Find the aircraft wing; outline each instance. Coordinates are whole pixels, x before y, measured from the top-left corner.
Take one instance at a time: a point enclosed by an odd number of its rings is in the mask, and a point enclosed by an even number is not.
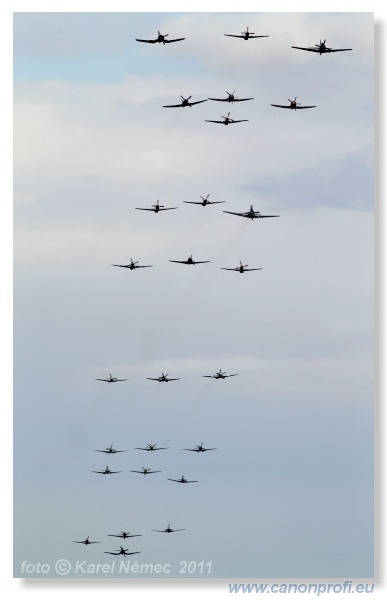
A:
[[[318,52],[320,51],[319,48],[309,47],[301,47],[291,46],[291,48],[305,50],[305,51]]]
[[[231,119],[233,120],[230,120],[228,124],[238,123],[240,122],[244,122],[249,121],[245,119],[241,120],[237,120]]]
[[[212,98],[208,98],[209,100],[225,102],[236,102],[247,101],[255,98],[247,98],[239,99],[235,98],[231,100],[232,99],[226,98],[227,99]]]
[[[205,122],[210,122],[215,123],[224,124],[224,121],[214,120],[205,120]]]
[[[108,379],[97,378],[94,380],[102,381],[110,383],[110,380]]]
[[[188,261],[183,261],[173,260],[169,260],[169,262],[177,263],[182,264],[189,264]]]
[[[353,49],[332,49],[326,48],[325,52],[337,52],[346,51],[350,51]]]
[[[192,102],[189,102],[189,106],[195,105],[207,101],[207,99],[204,99],[204,100]]]
[[[278,217],[281,215],[259,215],[259,218],[273,218]]]
[[[271,104],[271,106],[276,107],[278,107],[287,109],[291,109],[293,108],[294,110],[294,107],[293,107],[289,105],[283,105]]]
[[[229,211],[222,211],[225,213],[231,214],[239,216],[246,216],[246,213],[240,213]]]
[[[168,207],[164,208],[159,208],[159,211],[163,211],[176,209],[179,207]]]
[[[159,383],[160,379],[160,378],[145,378],[149,380],[158,381]]]
[[[192,265],[193,264],[203,264],[211,262],[212,261],[193,261]]]
[[[181,103],[177,104],[171,105],[163,105],[163,107],[183,107],[183,104]]]
[[[159,40],[155,39],[157,40],[153,40],[137,39],[136,37],[136,41],[147,43],[149,43],[153,44],[157,42]]]
[[[307,109],[312,108],[317,106],[315,105],[311,106],[298,106],[297,105],[296,110],[304,109]]]
[[[169,378],[166,380],[167,382],[172,381],[179,380],[182,378]]]
[[[232,374],[228,375],[224,375],[224,377],[231,377],[239,375],[240,374]]]
[[[202,202],[196,201],[182,201],[185,203],[197,204],[202,205]]]
[[[132,470],[131,471],[131,472],[140,473],[140,474],[144,474],[144,471]]]
[[[140,210],[151,211],[155,212],[155,209],[153,208],[142,208],[136,207],[137,210]]]
[[[130,268],[130,265],[124,265],[112,264],[111,266],[121,267],[126,268]]]
[[[238,267],[235,268],[220,268],[223,270],[238,271],[241,269]]]
[[[176,38],[178,39],[174,39],[170,40],[164,39],[164,42],[167,43],[171,43],[185,40],[185,38]]]
[[[212,378],[218,378],[216,376],[212,375],[208,376],[206,375],[201,377]]]
[[[244,38],[244,35],[228,34],[224,34],[224,35],[229,37]]]
[[[120,473],[123,471],[119,470],[121,471],[110,471],[109,475],[110,474]]]
[[[260,38],[269,37],[269,35],[249,35],[249,38]]]
[[[183,449],[183,450],[196,452],[199,450],[195,449]]]
[[[144,268],[153,267],[153,265],[139,265],[134,268]]]
[[[242,270],[247,271],[251,271],[262,270],[262,268],[245,268]]]

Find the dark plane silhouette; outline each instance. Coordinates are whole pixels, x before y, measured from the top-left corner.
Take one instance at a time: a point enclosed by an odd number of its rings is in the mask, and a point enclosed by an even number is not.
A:
[[[209,196],[209,193],[205,198],[201,196],[199,197],[203,200],[201,202],[197,201],[182,201],[185,203],[197,204],[198,205],[205,206],[209,204],[214,204],[225,203],[225,201],[210,201],[208,200]]]
[[[193,96],[189,96],[188,98],[184,98],[183,96],[180,96],[181,100],[181,103],[179,104],[167,105],[163,105],[163,107],[187,107],[187,106],[191,107],[194,105],[207,101],[207,99],[202,100],[200,101],[190,102],[190,98]]]
[[[255,98],[237,98],[235,95],[235,89],[232,94],[231,92],[230,94],[226,89],[226,94],[227,92],[228,96],[227,98],[207,98],[210,100],[216,101],[233,103],[236,102],[246,101],[254,99]]]
[[[154,206],[153,204],[151,208],[142,208],[136,207],[137,210],[141,210],[150,211],[157,213],[163,211],[176,209],[179,207],[164,207],[164,205],[159,205],[159,201],[158,199],[156,203]]]
[[[162,471],[153,471],[149,468],[145,468],[143,466],[141,471],[137,470],[131,470],[131,472],[139,473],[144,475],[156,473],[160,472]]]
[[[243,273],[247,271],[251,271],[262,270],[262,268],[245,268],[249,266],[247,265],[243,265],[241,261],[240,260],[240,265],[239,267],[231,268],[220,268],[223,270],[235,271],[241,273]]]
[[[202,444],[196,446],[195,448],[189,449],[184,449],[182,450],[190,451],[198,453],[202,453],[208,451],[214,450],[218,448],[204,448],[203,443],[200,443]]]
[[[242,35],[230,34],[224,34],[225,36],[232,37],[243,38],[241,39],[247,40],[251,38],[257,38],[270,37],[267,35],[255,35],[252,31],[250,34],[249,29],[249,27],[246,28],[248,29],[244,32],[240,32],[242,33]]]
[[[182,477],[179,479],[175,479],[167,478],[168,480],[181,483],[184,483],[199,482],[195,480],[186,480],[182,474]]]
[[[187,260],[183,261],[173,260],[169,260],[169,262],[184,264],[191,265],[208,263],[212,261],[194,261],[192,258],[192,254]]]
[[[291,46],[292,48],[299,49],[311,52],[319,53],[320,54],[337,52],[348,51],[353,50],[351,49],[333,49],[326,46],[326,39],[323,41],[320,40],[320,43],[315,45],[311,47],[303,47]]]
[[[146,378],[149,380],[161,382],[167,382],[171,381],[180,380],[180,378],[168,378],[168,374],[161,373],[163,374],[157,378]]]
[[[113,378],[111,374],[109,374],[109,378],[97,378],[96,380],[110,383],[115,382],[127,381],[127,379],[118,379],[114,377]]]
[[[249,211],[243,212],[238,212],[224,211],[222,212],[226,213],[243,217],[252,219],[261,218],[268,218],[279,217],[279,215],[262,215],[259,211],[255,211],[253,207],[253,205],[251,205]]]
[[[89,545],[92,544],[100,543],[102,542],[92,541],[89,540],[89,536],[87,536],[87,538],[85,540],[81,541],[74,541],[74,543]]]
[[[142,551],[130,552],[129,553],[128,549],[124,549],[121,545],[119,550],[115,552],[109,552],[105,551],[104,553],[107,553],[113,555],[121,555],[126,556],[136,554],[141,552]]]
[[[226,375],[226,371],[222,372],[221,368],[218,372],[213,375],[208,375],[202,376],[202,377],[218,379],[224,379],[228,377],[236,376],[239,374],[234,374]]]
[[[163,45],[170,43],[181,41],[186,39],[185,38],[169,39],[171,40],[164,39],[170,34],[166,34],[162,35],[159,30],[158,32],[158,37],[155,39],[148,40],[144,39],[137,39],[136,37],[136,41],[141,42],[154,44],[155,43],[163,43]]]
[[[123,471],[111,471],[107,465],[106,468],[106,469],[102,471],[92,471],[93,473],[104,474],[102,475],[111,474],[120,473]]]
[[[138,449],[146,451],[155,451],[164,449],[168,449],[168,447],[156,447],[156,444],[147,444],[147,447],[138,447],[134,449]]]
[[[125,452],[128,450],[117,450],[113,448],[113,445],[111,445],[111,446],[104,449],[105,450],[100,450],[98,449],[93,451],[104,452],[102,453],[112,454]]]
[[[294,100],[292,100],[288,99],[290,103],[290,105],[283,105],[271,104],[271,106],[276,107],[294,110],[307,109],[316,107],[315,105],[309,106],[302,106],[296,101],[297,97],[296,96]]]
[[[182,529],[172,529],[169,523],[166,529],[160,530],[152,530],[150,531],[161,532],[170,533],[185,530],[184,528]]]
[[[142,268],[153,267],[153,265],[138,265],[139,260],[134,262],[131,257],[130,262],[130,263],[126,265],[114,264],[112,266],[127,268],[131,270],[136,270],[134,269]]]
[[[109,537],[116,537],[124,539],[127,539],[133,537],[141,537],[141,534],[132,534],[129,532],[121,531],[121,533],[119,534],[108,534]]]
[[[230,111],[227,116],[222,116],[223,121],[217,120],[205,120],[206,122],[217,123],[227,125],[242,122],[249,121],[246,119],[240,120],[236,120],[230,117]]]

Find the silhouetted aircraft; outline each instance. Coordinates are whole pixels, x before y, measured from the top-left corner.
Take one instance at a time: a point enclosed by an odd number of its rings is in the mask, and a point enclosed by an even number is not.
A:
[[[164,205],[159,205],[159,201],[158,199],[156,203],[154,206],[153,204],[151,208],[140,208],[136,207],[137,210],[141,210],[150,211],[157,213],[161,211],[172,210],[172,209],[176,209],[179,207],[164,207]]]
[[[255,98],[238,98],[234,95],[235,93],[235,89],[232,94],[227,91],[226,92],[228,95],[228,97],[224,99],[225,98],[207,98],[210,100],[216,101],[233,103],[236,102],[246,101],[254,99]]]
[[[129,264],[125,265],[113,264],[112,266],[127,268],[131,270],[136,270],[134,269],[142,268],[153,267],[153,265],[138,265],[138,261],[133,262],[132,257]]]
[[[202,376],[202,377],[218,379],[224,379],[228,377],[236,376],[239,374],[234,374],[226,375],[226,371],[222,372],[221,368],[218,372],[213,375],[208,375]]]
[[[121,531],[121,533],[119,534],[108,534],[109,537],[118,537],[124,539],[125,539],[133,537],[141,537],[141,534],[130,534],[130,532]]]
[[[197,201],[182,201],[185,203],[197,204],[203,206],[207,206],[205,205],[212,204],[225,203],[225,201],[210,201],[208,200],[209,194],[205,198],[201,196],[199,197],[203,200],[201,202]]]
[[[187,106],[191,107],[194,105],[207,101],[207,99],[202,100],[200,101],[190,102],[190,98],[193,96],[190,96],[187,98],[182,97],[184,96],[180,96],[181,100],[181,102],[180,104],[168,105],[163,105],[163,107],[187,107]]]
[[[192,449],[184,449],[182,450],[197,452],[197,453],[209,451],[217,449],[218,448],[205,448],[203,447],[203,443],[201,443],[201,444]]]
[[[113,555],[121,555],[126,556],[136,554],[141,552],[142,551],[130,552],[129,553],[128,549],[124,549],[121,545],[119,550],[115,552],[109,552],[105,551],[104,553],[107,553]]]
[[[110,383],[115,382],[127,381],[127,379],[118,379],[114,377],[113,378],[111,374],[109,374],[109,378],[97,378],[96,380]]]
[[[89,540],[89,536],[87,536],[87,538],[85,540],[81,541],[74,541],[74,543],[76,543],[88,545],[98,543],[102,543],[98,541],[91,541]]]
[[[258,211],[253,210],[253,205],[251,205],[249,211],[239,213],[239,212],[224,211],[222,212],[226,213],[243,217],[252,219],[261,218],[268,218],[279,217],[279,215],[263,215]]]
[[[221,268],[222,270],[226,270],[235,271],[241,273],[243,273],[247,271],[251,271],[262,270],[262,268],[245,268],[249,265],[243,265],[241,261],[240,260],[240,265],[239,267],[231,268]]]
[[[123,450],[117,450],[113,448],[113,445],[110,445],[112,446],[106,448],[103,450],[93,450],[96,451],[106,453],[108,454],[112,454],[125,452],[128,450],[121,451]]]
[[[316,107],[315,105],[309,106],[301,106],[300,103],[296,102],[296,96],[294,100],[292,100],[288,99],[290,103],[290,105],[283,105],[271,104],[271,106],[294,110],[307,109],[311,108]]]
[[[320,40],[320,43],[315,45],[311,47],[303,47],[291,46],[292,48],[299,49],[311,52],[319,53],[320,55],[324,53],[330,53],[334,52],[349,51],[353,49],[333,49],[326,46],[326,39],[323,41]]]
[[[247,119],[239,120],[232,119],[230,116],[230,111],[227,116],[222,116],[223,121],[217,120],[204,120],[207,122],[224,124],[225,125],[248,121]]]
[[[168,378],[168,374],[161,373],[163,374],[157,378],[146,378],[149,380],[161,382],[167,382],[171,381],[180,380],[180,378]]]
[[[146,451],[155,451],[164,449],[168,449],[168,447],[156,447],[156,444],[147,444],[147,447],[143,448],[144,447],[138,447],[134,449],[138,449]]]
[[[91,471],[94,473],[103,474],[103,475],[107,474],[111,474],[120,473],[123,471],[111,471],[107,465],[106,468],[106,469],[102,471]]]
[[[175,479],[167,478],[168,480],[181,483],[184,483],[199,482],[195,480],[186,480],[182,474],[182,477],[179,479]]]
[[[170,34],[166,34],[162,35],[159,30],[158,33],[158,37],[155,39],[151,40],[141,39],[137,39],[136,37],[136,41],[153,44],[156,43],[163,43],[164,45],[170,43],[181,41],[185,39],[185,38],[170,39],[170,40],[164,39]]]
[[[154,471],[149,468],[145,468],[143,466],[141,471],[137,470],[131,470],[131,472],[139,473],[144,475],[156,473],[161,472],[162,471]]]
[[[168,524],[167,528],[166,528],[162,530],[152,530],[150,531],[161,532],[170,533],[185,530],[184,528],[182,529],[172,529],[170,526],[170,524]]]
[[[248,29],[244,32],[240,32],[242,33],[242,35],[230,34],[224,34],[225,36],[241,38],[245,40],[247,40],[250,38],[257,38],[270,37],[267,35],[255,35],[252,31],[250,34],[249,29],[249,27],[246,28]]]
[[[208,263],[212,261],[194,261],[192,258],[192,254],[187,260],[183,261],[173,260],[169,260],[169,262],[184,264],[191,265]]]

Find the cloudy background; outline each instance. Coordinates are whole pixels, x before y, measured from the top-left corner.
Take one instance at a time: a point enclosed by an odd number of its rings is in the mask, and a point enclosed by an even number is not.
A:
[[[19,13],[14,18],[14,179],[15,515],[15,577],[23,560],[54,564],[58,558],[104,562],[121,543],[106,535],[124,530],[143,534],[123,547],[141,551],[141,563],[172,563],[171,576],[178,577],[180,561],[212,562],[211,577],[369,577],[373,576],[373,18],[371,13],[163,14]],[[255,100],[232,105],[210,101],[184,110],[162,108],[192,94],[192,100],[225,96],[225,90]],[[311,46],[326,37],[328,46],[350,48],[354,51],[323,56],[291,49],[291,45]],[[225,214],[222,210],[243,211],[250,207],[281,218],[252,222]],[[154,38],[158,30],[187,40],[166,46],[136,43],[135,38]],[[303,104],[316,104],[316,109],[294,112],[270,107],[294,97]],[[228,114],[249,121],[229,128],[204,122]],[[241,262],[263,270],[242,275],[220,270]],[[247,25],[254,33],[271,37],[246,41],[222,35],[244,31]],[[132,272],[110,266],[128,263],[130,258],[155,267]],[[157,202],[179,210],[156,214],[134,210]],[[202,207],[182,203],[207,195],[226,204]],[[201,378],[220,369],[240,375],[222,382]],[[167,385],[145,380],[162,372],[182,380]],[[201,443],[219,450],[201,455],[180,450]],[[92,451],[112,444],[128,452],[112,457]],[[133,449],[151,442],[170,448],[151,454]],[[90,473],[108,465],[124,472],[107,478]],[[94,380],[109,374],[129,380],[112,386]],[[147,477],[129,472],[145,465],[163,472]],[[212,262],[191,267],[168,262],[188,258]],[[149,531],[168,526],[187,530],[169,536]],[[200,483],[183,486],[166,480],[183,475]],[[71,543],[88,536],[103,543],[88,547]]]

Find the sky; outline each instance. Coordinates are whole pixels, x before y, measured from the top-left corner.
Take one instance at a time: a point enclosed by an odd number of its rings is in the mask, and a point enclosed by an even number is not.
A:
[[[211,573],[192,572],[191,578],[368,578],[374,576],[373,485],[374,450],[373,271],[374,233],[373,146],[373,15],[369,13],[17,13],[14,21],[14,577],[42,577],[38,572],[21,573],[23,562],[49,564],[52,578],[56,561],[65,557],[73,567],[69,577],[85,577],[73,570],[77,561],[108,562],[115,558],[104,554],[120,547],[106,535],[126,530],[143,535],[127,545],[140,562],[171,564],[170,577],[184,578],[182,561],[210,565]],[[190,108],[162,108],[192,94],[193,101],[227,95],[225,90],[254,100],[232,105],[209,101]],[[325,38],[330,46],[354,50],[325,56],[291,49],[292,45],[310,46]],[[158,30],[186,40],[167,46],[136,43],[135,38],[153,38]],[[264,214],[279,214],[280,218],[249,221],[222,211],[247,211],[250,205]],[[224,36],[247,28],[267,38],[246,41]],[[205,122],[229,113],[233,118],[249,120],[229,127]],[[157,202],[179,209],[156,214],[134,210]],[[295,98],[311,110],[291,111],[271,107]],[[111,264],[127,264],[131,258],[154,268],[135,271],[114,268]],[[220,270],[240,263],[263,270],[242,274]],[[108,458],[93,451],[111,445],[128,452]],[[207,197],[226,204],[203,207],[182,203]],[[202,378],[221,369],[239,376],[221,381]],[[146,380],[163,372],[182,379],[166,384]],[[151,454],[133,449],[154,442],[169,449]],[[211,263],[192,266],[169,263],[191,256]],[[107,464],[124,472],[109,477],[93,474]],[[183,452],[201,443],[218,450],[202,454]],[[110,373],[127,381],[111,385],[95,380]],[[166,480],[183,475],[199,482],[183,486]],[[185,531],[169,535],[152,532],[170,524]],[[145,466],[162,472],[146,477],[130,471]],[[72,543],[87,536],[102,543],[89,547]]]

